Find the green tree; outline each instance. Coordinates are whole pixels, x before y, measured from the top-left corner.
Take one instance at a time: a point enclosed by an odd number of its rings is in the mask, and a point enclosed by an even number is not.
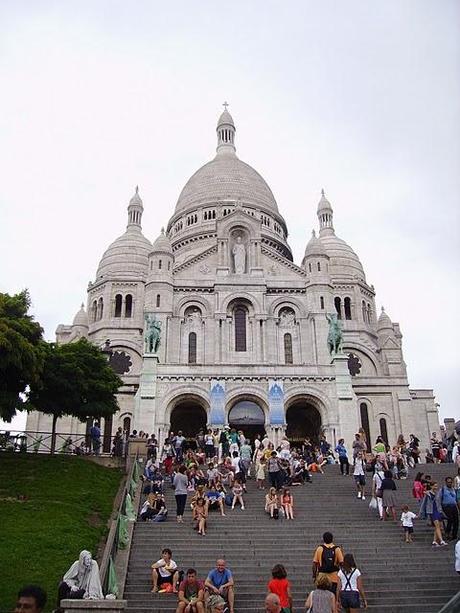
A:
[[[36,384],[42,371],[43,361],[43,329],[28,312],[30,305],[29,291],[25,290],[14,296],[4,293],[0,293],[0,418],[10,422],[18,410],[25,409],[24,401],[21,397],[27,390],[28,385]]]
[[[55,450],[55,435],[57,419],[67,415],[75,416],[82,421],[92,418],[106,417],[114,414],[118,409],[117,401],[115,395],[122,382],[110,366],[101,350],[86,340],[81,339],[77,342],[59,345],[54,343],[46,344],[43,372],[39,381],[35,384],[31,385],[28,397],[28,408],[37,410],[53,416],[51,451]]]

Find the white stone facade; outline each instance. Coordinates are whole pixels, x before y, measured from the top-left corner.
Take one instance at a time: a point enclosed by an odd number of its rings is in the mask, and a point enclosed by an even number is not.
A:
[[[187,430],[190,435],[205,423],[220,426],[228,422],[244,429],[244,421],[232,420],[231,409],[244,400],[249,437],[263,426],[276,441],[285,431],[295,440],[308,434],[316,437],[322,427],[333,444],[342,436],[350,445],[354,434],[362,425],[373,441],[382,431],[391,445],[400,433],[418,435],[424,448],[432,431],[438,429],[438,417],[432,390],[413,390],[409,388],[399,326],[383,311],[377,319],[374,287],[367,283],[362,264],[353,250],[335,234],[332,207],[323,192],[318,205],[319,233],[309,240],[301,265],[295,264],[287,240],[287,228],[271,190],[261,176],[235,155],[235,122],[225,110],[217,125],[218,146],[215,158],[196,172],[183,189],[167,228],[152,245],[141,231],[143,204],[137,189],[128,207],[128,230],[107,249],[99,265],[95,281],[88,285],[87,311],[80,309],[72,325],[57,327],[58,342],[70,342],[84,335],[100,346],[109,338],[112,358],[125,383],[119,394],[120,410],[109,427],[128,426],[164,437],[170,426]],[[337,312],[343,324],[344,354],[331,359],[327,348],[328,323],[325,314]],[[144,313],[153,313],[162,325],[161,344],[157,355],[144,355]],[[46,429],[47,416],[29,415],[28,429]],[[62,419],[61,431],[81,431],[85,425]]]

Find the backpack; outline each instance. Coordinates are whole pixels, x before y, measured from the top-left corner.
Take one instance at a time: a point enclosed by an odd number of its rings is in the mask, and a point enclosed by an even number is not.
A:
[[[331,573],[336,572],[340,569],[335,563],[335,553],[337,546],[334,545],[333,547],[322,547],[321,564],[319,568],[319,572],[326,573]]]
[[[279,519],[279,510],[280,509],[277,508],[273,509],[273,519]]]

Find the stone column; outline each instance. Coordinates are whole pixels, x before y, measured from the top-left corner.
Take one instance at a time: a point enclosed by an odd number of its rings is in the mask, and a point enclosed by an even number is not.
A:
[[[142,370],[140,377],[139,388],[135,397],[135,407],[133,423],[133,428],[147,432],[153,432],[155,427],[155,409],[156,387],[156,379],[157,367],[159,360],[157,354],[144,354]]]

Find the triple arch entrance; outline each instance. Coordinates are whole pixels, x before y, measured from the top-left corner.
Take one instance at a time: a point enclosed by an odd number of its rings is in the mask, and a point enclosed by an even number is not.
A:
[[[307,437],[314,442],[318,442],[321,432],[321,416],[317,408],[308,401],[300,399],[289,405],[286,414],[286,435],[292,444],[301,444]],[[262,437],[266,430],[264,409],[252,400],[240,400],[231,407],[228,416],[228,426],[242,432],[252,442],[258,433]],[[178,403],[171,411],[170,430],[176,433],[180,430],[187,439],[193,440],[200,430],[206,431],[207,425],[207,412],[199,402],[192,400],[185,400]]]

